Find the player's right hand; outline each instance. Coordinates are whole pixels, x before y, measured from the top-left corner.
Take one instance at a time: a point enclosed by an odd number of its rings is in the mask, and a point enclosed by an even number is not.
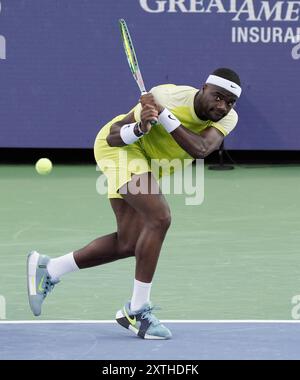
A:
[[[142,129],[143,133],[147,133],[151,130],[152,126],[150,122],[152,120],[157,120],[158,118],[158,112],[156,108],[152,105],[148,104],[142,104],[141,117],[141,131]]]
[[[140,97],[140,102],[142,106],[142,107],[146,105],[147,104],[154,106],[157,110],[159,114],[160,113],[163,111],[164,107],[159,104],[155,99],[152,93],[150,92],[148,92]]]

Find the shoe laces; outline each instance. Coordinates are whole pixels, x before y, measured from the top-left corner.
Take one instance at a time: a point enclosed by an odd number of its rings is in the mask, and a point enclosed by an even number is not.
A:
[[[148,306],[141,314],[141,319],[147,319],[153,326],[157,326],[157,325],[161,324],[161,323],[155,315],[153,314],[152,313],[153,310],[161,310],[161,308],[157,306]]]
[[[49,292],[50,293],[53,290],[54,286],[60,281],[55,281],[50,279],[52,278],[48,275],[47,274],[45,285],[43,294],[43,298],[45,298]]]

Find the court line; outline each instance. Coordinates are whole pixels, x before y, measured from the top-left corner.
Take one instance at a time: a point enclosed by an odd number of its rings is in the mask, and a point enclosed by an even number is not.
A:
[[[18,231],[13,234],[13,240],[16,240],[23,232],[30,231],[33,227],[37,227],[40,223],[32,223],[28,225],[19,229]]]
[[[187,323],[210,324],[235,324],[237,323],[244,324],[300,324],[300,320],[161,320],[161,322],[166,323]],[[114,320],[43,320],[39,321],[29,320],[1,320],[0,325],[3,324],[114,324],[117,322]]]

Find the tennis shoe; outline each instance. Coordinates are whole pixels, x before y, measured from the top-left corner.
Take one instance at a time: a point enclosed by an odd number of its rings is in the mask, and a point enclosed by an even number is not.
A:
[[[50,260],[49,256],[41,255],[37,251],[33,251],[28,254],[27,261],[27,276],[28,296],[30,307],[32,311],[35,316],[39,316],[41,313],[42,304],[49,292],[51,292],[54,287],[59,281],[52,279],[47,270],[47,265]]]
[[[138,336],[143,339],[170,339],[172,335],[169,329],[164,326],[155,316],[152,311],[159,308],[150,306],[152,304],[147,303],[142,306],[140,310],[131,313],[130,306],[130,301],[120,310],[116,314],[116,321],[122,326],[127,329],[128,329]]]

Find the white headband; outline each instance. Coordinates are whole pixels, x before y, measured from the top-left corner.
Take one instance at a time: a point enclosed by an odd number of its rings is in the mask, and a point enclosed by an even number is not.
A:
[[[206,83],[215,85],[223,88],[237,96],[239,98],[241,94],[242,90],[240,86],[236,84],[236,83],[221,77],[214,75],[210,75],[207,80]]]

